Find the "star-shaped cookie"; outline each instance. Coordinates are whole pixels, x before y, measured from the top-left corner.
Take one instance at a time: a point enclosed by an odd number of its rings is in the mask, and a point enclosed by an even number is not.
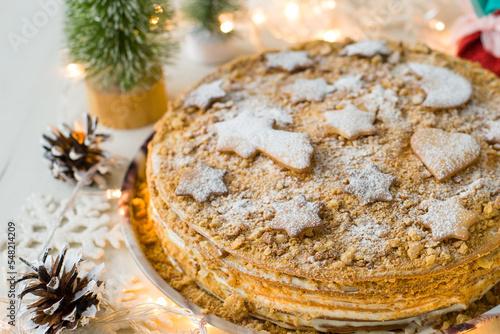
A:
[[[285,86],[283,89],[283,92],[291,96],[292,103],[296,103],[306,101],[314,101],[319,102],[323,101],[326,95],[335,91],[335,87],[333,85],[329,85],[324,78],[308,79],[301,78],[296,80],[293,84]]]
[[[224,152],[234,152],[244,158],[249,158],[259,151],[286,167],[298,172],[303,172],[309,168],[312,154],[314,150],[310,143],[310,139],[307,134],[291,132],[273,129],[274,120],[267,118],[261,118],[257,117],[250,111],[244,111],[233,119],[215,124],[218,135],[217,150]]]
[[[265,56],[267,60],[267,68],[273,68],[293,72],[304,69],[310,67],[314,64],[306,51],[294,51],[286,50],[281,52],[271,53],[267,53]]]
[[[487,126],[489,130],[489,131],[486,135],[486,139],[488,143],[493,144],[500,144],[500,120],[496,120],[498,121],[492,121],[488,122]]]
[[[226,92],[220,87],[223,83],[222,79],[215,81],[211,83],[201,85],[196,89],[190,92],[184,99],[184,103],[183,108],[185,109],[189,107],[195,106],[200,109],[205,110],[210,107],[212,103],[220,99],[226,95]]]
[[[190,196],[199,202],[206,202],[211,195],[222,195],[227,193],[228,191],[224,183],[223,179],[227,171],[213,168],[203,162],[200,162],[190,171],[183,174],[176,190],[176,196]]]
[[[306,231],[315,228],[321,227],[323,223],[321,219],[318,215],[321,209],[321,205],[318,203],[308,202],[303,194],[301,194],[296,196],[290,201],[283,203],[275,203],[274,206],[276,210],[276,215],[270,223],[270,228],[280,230],[285,230],[290,237],[294,238],[302,236]]]
[[[396,178],[394,176],[380,172],[375,165],[370,165],[369,167],[361,170],[356,170],[352,169],[348,171],[349,184],[345,188],[346,192],[357,197],[361,204],[364,205],[378,201],[391,201],[393,198],[389,190],[390,187]]]
[[[334,132],[348,139],[355,139],[360,136],[367,135],[371,135],[376,133],[376,128],[373,124],[376,117],[374,113],[372,113],[360,110],[350,103],[344,109],[328,111],[324,113],[326,120],[326,124],[332,127]]]
[[[472,86],[469,81],[460,75],[453,72],[445,68],[432,66],[418,63],[409,63],[410,68],[421,78],[420,84],[422,88],[427,94],[427,96],[421,105],[433,108],[451,108],[459,106],[467,102],[470,98],[472,94]]]
[[[420,217],[419,222],[432,230],[433,240],[440,241],[449,238],[455,238],[463,240],[467,240],[469,237],[469,233],[468,228],[478,220],[479,216],[474,212],[465,209],[462,205],[459,198],[454,197],[444,201],[436,200],[434,199],[430,200],[428,212]]]
[[[336,80],[336,81],[333,86],[339,91],[353,91],[355,92],[360,90],[363,86],[363,84],[362,75],[352,75],[348,74],[350,75],[345,75]]]
[[[355,56],[371,57],[377,54],[384,55],[388,55],[389,52],[386,46],[388,41],[382,40],[365,40],[359,42],[348,45],[340,52],[341,56]]]

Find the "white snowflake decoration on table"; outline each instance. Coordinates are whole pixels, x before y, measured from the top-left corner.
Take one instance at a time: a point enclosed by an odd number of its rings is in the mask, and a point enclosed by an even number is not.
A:
[[[92,259],[99,259],[104,253],[104,247],[108,243],[117,249],[123,240],[122,234],[117,220],[110,218],[109,212],[111,205],[106,198],[97,196],[78,197],[73,208],[66,213],[60,228],[56,231],[50,247],[55,251],[59,252],[66,243],[73,249],[81,251],[88,257]],[[51,228],[57,223],[58,217],[67,202],[66,200],[58,201],[51,196],[31,194],[27,199],[24,208],[24,215],[17,220],[16,246],[17,254],[27,259],[35,259],[40,255],[44,241],[48,238]],[[0,249],[4,254],[6,250],[6,240],[0,240]]]

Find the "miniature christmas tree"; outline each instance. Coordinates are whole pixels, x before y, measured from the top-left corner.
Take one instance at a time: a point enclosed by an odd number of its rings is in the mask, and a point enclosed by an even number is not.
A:
[[[182,10],[186,17],[188,19],[195,23],[197,29],[200,29],[226,36],[231,36],[233,31],[232,28],[232,14],[236,11],[240,9],[240,5],[237,0],[188,0],[182,8]],[[231,26],[225,28],[223,24],[226,22],[231,22]]]
[[[175,45],[172,41],[170,31],[172,24],[173,12],[170,8],[168,0],[67,0],[66,31],[67,43],[71,61],[82,65],[86,73],[86,77],[96,88],[118,90],[123,92],[138,88],[143,89],[149,89],[162,78],[162,65],[166,63],[175,49]]]

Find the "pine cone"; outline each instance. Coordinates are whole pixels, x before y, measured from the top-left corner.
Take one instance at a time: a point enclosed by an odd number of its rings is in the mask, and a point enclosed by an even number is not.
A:
[[[66,182],[76,182],[81,179],[82,175],[107,155],[105,152],[99,148],[99,144],[110,138],[109,134],[96,133],[97,123],[98,119],[87,114],[86,117],[87,124],[86,129],[79,121],[75,122],[75,128],[71,129],[68,125],[63,124],[63,129],[60,130],[52,126],[50,127],[52,132],[50,135],[43,134],[42,139],[42,146],[44,150],[44,156],[50,163],[50,169],[54,177],[62,180]],[[95,174],[85,185],[90,185],[97,184],[101,187],[104,187],[106,183],[103,175],[109,171],[109,167],[105,165],[100,166]]]
[[[78,265],[83,261],[81,253],[71,252],[65,260],[67,248],[65,247],[54,262],[53,256],[48,256],[49,248],[45,252],[42,260],[31,264],[22,258],[19,259],[36,272],[23,274],[16,282],[16,284],[25,280],[32,280],[18,295],[21,299],[28,294],[38,296],[37,300],[27,306],[27,310],[30,314],[30,327],[24,329],[36,329],[36,333],[56,334],[65,329],[73,330],[80,324],[85,324],[89,317],[94,317],[98,309],[99,301],[97,295],[104,287],[103,282],[98,279],[104,267],[104,263],[95,267],[84,277],[78,277]]]

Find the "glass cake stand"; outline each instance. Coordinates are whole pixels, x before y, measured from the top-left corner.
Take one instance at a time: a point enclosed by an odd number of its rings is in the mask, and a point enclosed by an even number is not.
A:
[[[119,202],[119,211],[121,218],[121,225],[125,241],[135,260],[148,279],[169,298],[180,307],[186,308],[190,310],[199,318],[204,318],[206,322],[220,329],[231,333],[252,334],[256,334],[257,331],[235,324],[212,314],[204,314],[201,312],[202,308],[188,300],[176,290],[167,283],[153,267],[142,250],[135,232],[131,215],[130,202],[134,197],[135,184],[140,177],[144,179],[148,144],[153,137],[154,133],[147,138],[130,164],[125,175],[121,191],[121,196]],[[500,333],[500,305],[493,309],[471,320],[456,326],[438,332],[435,334],[462,334],[466,333],[481,334],[489,334]]]

